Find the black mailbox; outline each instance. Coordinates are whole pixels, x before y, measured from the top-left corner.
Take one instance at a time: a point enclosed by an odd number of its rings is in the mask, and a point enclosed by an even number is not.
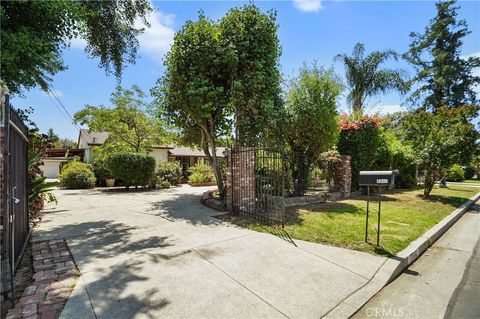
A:
[[[359,178],[359,186],[387,186],[389,189],[394,187],[394,171],[361,171]]]

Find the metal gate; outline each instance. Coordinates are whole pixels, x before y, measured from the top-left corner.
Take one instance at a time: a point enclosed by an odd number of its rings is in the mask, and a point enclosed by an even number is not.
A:
[[[9,100],[9,96],[5,94],[1,112],[3,138],[0,140],[2,153],[1,161],[3,165],[2,180],[0,180],[1,185],[3,186],[1,190],[2,194],[1,209],[2,245],[1,249],[2,259],[2,294],[6,291],[8,286],[19,263],[27,243],[29,233],[27,177],[28,165],[27,155],[28,149],[28,128],[23,122],[18,114],[10,105]]]
[[[229,175],[229,187],[227,196],[231,196],[231,209],[233,213],[267,222],[280,223],[283,227],[285,220],[285,152],[284,148],[270,147],[251,147],[239,146],[231,149],[229,153],[228,165]]]

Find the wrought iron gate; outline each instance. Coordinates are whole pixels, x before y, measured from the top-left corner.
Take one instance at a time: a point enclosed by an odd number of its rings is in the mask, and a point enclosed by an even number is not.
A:
[[[2,264],[1,262],[2,282],[2,294],[7,290],[16,269],[22,257],[27,241],[29,232],[27,179],[28,163],[27,157],[28,147],[28,129],[21,119],[16,111],[10,107],[9,96],[5,94],[0,113],[2,136],[0,140],[2,153],[1,162],[3,165],[2,177],[0,184],[3,186],[1,190],[1,225],[2,229],[1,244]]]
[[[228,190],[231,203],[230,209],[233,213],[260,220],[284,225],[285,217],[285,152],[283,148],[271,147],[249,147],[240,146],[232,148],[229,152],[228,165]]]

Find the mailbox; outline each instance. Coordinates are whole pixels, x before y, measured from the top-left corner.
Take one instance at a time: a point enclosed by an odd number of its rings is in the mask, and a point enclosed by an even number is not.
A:
[[[389,189],[394,187],[394,171],[361,171],[359,178],[359,186],[387,186]]]

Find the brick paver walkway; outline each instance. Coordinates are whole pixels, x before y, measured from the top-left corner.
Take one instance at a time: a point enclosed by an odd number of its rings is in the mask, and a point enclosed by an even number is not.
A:
[[[32,253],[34,272],[34,283],[26,288],[21,297],[13,309],[9,310],[7,315],[7,319],[25,318],[32,319],[43,319],[58,318],[75,285],[79,273],[64,239],[59,240],[52,240],[34,243],[32,245]]]

